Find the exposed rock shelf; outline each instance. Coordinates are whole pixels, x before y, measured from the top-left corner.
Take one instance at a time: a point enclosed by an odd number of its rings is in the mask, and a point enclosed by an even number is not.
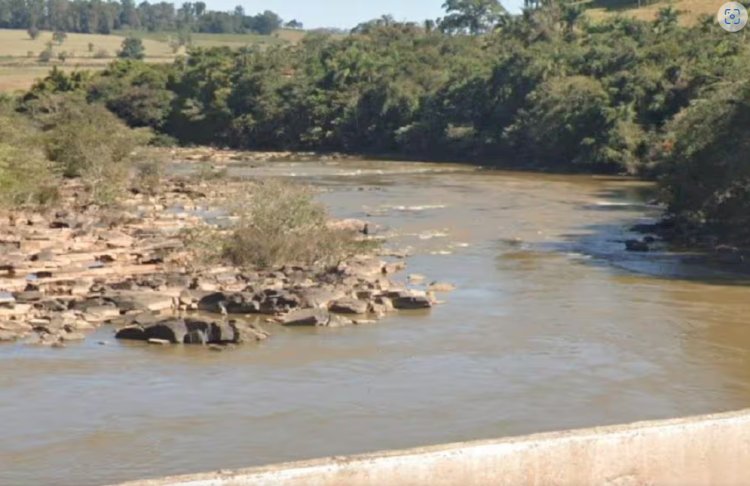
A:
[[[133,195],[116,214],[76,206],[74,183],[63,188],[63,204],[49,215],[11,213],[3,216],[0,225],[0,341],[62,346],[68,341],[85,339],[86,334],[107,323],[115,326],[118,338],[185,344],[235,344],[266,339],[268,334],[252,316],[283,325],[332,327],[370,323],[399,310],[428,309],[437,302],[433,292],[451,290],[445,284],[426,291],[411,290],[391,280],[391,275],[404,269],[404,261],[385,261],[373,256],[359,256],[329,270],[288,266],[271,272],[250,272],[231,267],[198,267],[180,237],[183,230],[204,224],[201,212],[220,207],[222,200],[243,189],[240,181],[223,181],[219,184],[170,179],[158,198]],[[357,225],[362,222],[347,221],[340,224]],[[206,319],[206,312],[216,317]]]

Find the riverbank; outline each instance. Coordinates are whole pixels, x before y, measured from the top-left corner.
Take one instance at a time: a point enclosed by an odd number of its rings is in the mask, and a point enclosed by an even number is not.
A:
[[[0,222],[2,256],[0,260],[0,341],[61,347],[68,342],[81,340],[101,326],[112,325],[119,339],[141,340],[156,344],[179,343],[211,345],[230,345],[267,339],[270,333],[259,324],[264,321],[289,325],[333,327],[373,323],[398,309],[429,309],[438,301],[432,291],[411,289],[391,277],[406,267],[401,259],[382,260],[375,254],[353,255],[333,266],[287,264],[261,271],[229,264],[201,261],[194,235],[204,231],[227,232],[239,221],[226,206],[252,188],[247,180],[226,177],[217,166],[238,156],[269,160],[267,154],[217,153],[208,149],[173,152],[174,164],[187,161],[211,161],[207,172],[199,166],[197,176],[166,176],[154,196],[132,192],[114,207],[105,209],[78,202],[78,196],[85,190],[78,182],[67,180],[60,189],[60,203],[46,213],[7,212]],[[330,225],[359,234],[359,239],[374,240],[365,221],[330,221]],[[202,244],[221,245],[221,240],[211,240]]]

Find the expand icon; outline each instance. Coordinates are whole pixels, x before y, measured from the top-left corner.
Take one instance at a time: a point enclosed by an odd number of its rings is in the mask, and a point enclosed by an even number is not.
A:
[[[745,7],[741,4],[737,2],[728,2],[721,6],[717,14],[717,20],[720,26],[725,30],[729,32],[737,32],[743,29],[746,25],[748,21],[748,13]]]

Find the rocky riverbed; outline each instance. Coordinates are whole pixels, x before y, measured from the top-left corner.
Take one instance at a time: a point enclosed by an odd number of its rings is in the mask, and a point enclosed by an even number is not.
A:
[[[111,325],[117,338],[147,341],[156,344],[232,345],[269,338],[269,331],[259,324],[271,322],[289,326],[342,326],[372,323],[398,310],[430,309],[437,302],[434,292],[451,290],[446,284],[415,291],[391,278],[406,267],[403,260],[391,258],[387,261],[375,255],[360,255],[331,268],[309,268],[290,265],[270,271],[251,271],[230,266],[201,265],[184,237],[190,230],[208,225],[230,227],[233,219],[221,211],[222,204],[247,188],[245,181],[228,179],[202,180],[192,177],[172,177],[165,179],[157,197],[133,193],[113,211],[79,204],[80,188],[72,181],[62,188],[62,201],[46,214],[16,212],[3,215],[0,224],[0,342],[14,341],[32,345],[64,346],[66,342],[86,339],[87,334],[103,325]],[[222,163],[233,160],[232,154],[203,150],[187,156]],[[365,222],[347,221],[330,223],[356,227],[367,233]],[[183,161],[182,154],[172,154]]]

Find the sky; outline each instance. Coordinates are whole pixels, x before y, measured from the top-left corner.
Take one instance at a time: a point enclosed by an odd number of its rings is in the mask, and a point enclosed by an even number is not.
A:
[[[265,10],[272,10],[281,16],[285,21],[296,19],[304,23],[306,28],[333,27],[349,29],[362,22],[376,18],[386,14],[391,14],[397,20],[421,21],[429,18],[433,19],[443,15],[442,5],[445,0],[204,0],[211,10],[233,10],[235,6],[241,5],[249,15]],[[524,0],[500,0],[508,10],[518,11]],[[183,0],[173,0],[177,5],[181,4]]]

